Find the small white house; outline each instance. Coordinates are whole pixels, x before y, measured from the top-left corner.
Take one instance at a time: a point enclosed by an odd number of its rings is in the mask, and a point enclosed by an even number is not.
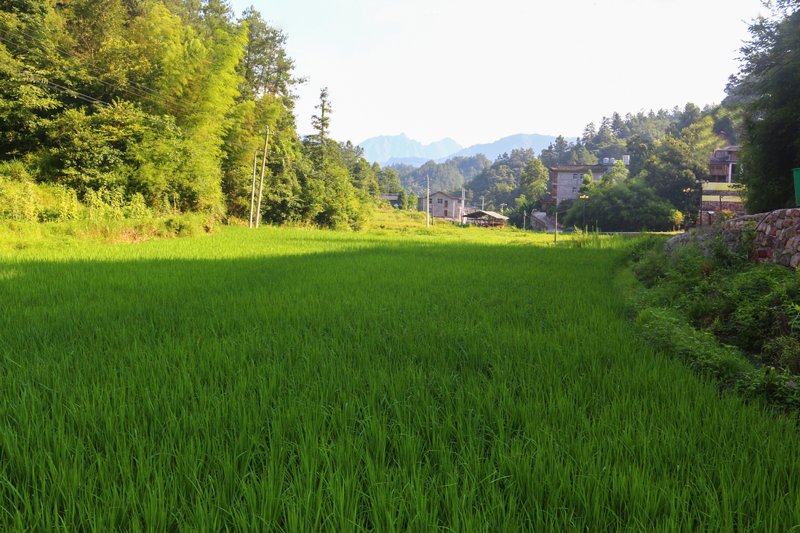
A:
[[[460,197],[452,196],[446,193],[439,191],[430,195],[430,213],[433,218],[440,218],[460,222],[467,213],[467,208],[463,205]],[[425,212],[425,195],[423,194],[418,200],[418,210]]]

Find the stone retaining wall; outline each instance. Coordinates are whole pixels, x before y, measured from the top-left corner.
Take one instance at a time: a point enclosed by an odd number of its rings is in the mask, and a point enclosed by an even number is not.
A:
[[[741,236],[747,232],[755,231],[755,237],[753,242],[752,259],[758,262],[769,262],[791,267],[797,269],[800,265],[800,208],[774,211],[755,215],[748,215],[730,220],[723,223],[723,234],[726,242],[733,243],[741,242]]]

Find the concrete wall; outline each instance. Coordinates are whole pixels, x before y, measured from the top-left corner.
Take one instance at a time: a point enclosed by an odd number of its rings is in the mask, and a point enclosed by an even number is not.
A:
[[[577,199],[579,196],[579,190],[583,183],[583,176],[586,172],[574,171],[565,171],[557,173],[556,181],[557,185],[556,189],[557,201],[559,203],[569,199]],[[600,182],[605,172],[594,171],[593,174],[593,181],[596,183]]]

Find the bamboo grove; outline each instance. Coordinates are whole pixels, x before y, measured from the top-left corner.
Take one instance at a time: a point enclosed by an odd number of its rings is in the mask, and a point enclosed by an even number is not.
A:
[[[262,149],[267,128],[271,131],[262,212],[265,223],[299,222],[334,227],[357,227],[380,192],[400,190],[394,171],[367,164],[354,145],[334,142],[329,136],[331,104],[323,89],[312,135],[301,139],[294,118],[295,88],[304,81],[294,73],[294,62],[286,53],[286,34],[268,24],[259,12],[251,8],[237,18],[223,0],[12,0],[0,6],[0,176],[3,186],[5,218],[52,220],[75,218],[82,206],[102,205],[150,210],[155,213],[197,211],[220,217],[230,215],[247,219],[254,154]]]

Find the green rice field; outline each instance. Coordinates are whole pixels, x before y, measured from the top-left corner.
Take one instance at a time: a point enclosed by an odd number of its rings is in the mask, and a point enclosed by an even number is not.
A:
[[[628,245],[612,239],[581,247],[518,231],[375,229],[361,233],[265,228],[255,231],[231,227],[209,236],[115,244],[70,238],[21,241],[0,248],[0,530],[9,531],[638,531],[800,531],[800,442],[796,420],[730,395],[637,339],[617,282]]]

